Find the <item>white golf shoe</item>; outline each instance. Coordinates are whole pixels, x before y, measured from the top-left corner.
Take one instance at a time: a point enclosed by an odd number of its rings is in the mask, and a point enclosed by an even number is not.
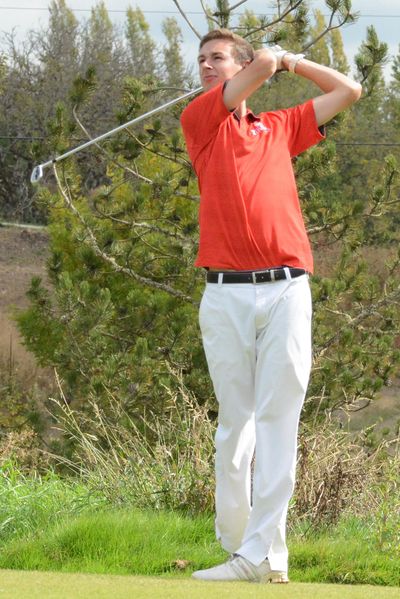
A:
[[[197,571],[192,574],[192,578],[207,581],[247,581],[261,583],[289,583],[287,573],[283,571],[277,571],[271,570],[268,560],[263,561],[258,567],[254,565],[244,557],[234,554],[228,561],[218,566],[211,568]]]

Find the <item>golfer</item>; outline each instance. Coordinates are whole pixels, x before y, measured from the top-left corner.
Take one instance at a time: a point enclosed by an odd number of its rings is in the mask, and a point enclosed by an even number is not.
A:
[[[323,124],[360,98],[361,86],[339,72],[278,48],[254,50],[247,41],[225,29],[211,31],[201,40],[198,61],[203,92],[183,111],[181,121],[189,155],[198,178],[200,191],[200,240],[196,266],[207,268],[207,282],[201,303],[199,317],[205,353],[219,407],[216,437],[216,534],[223,548],[232,555],[225,564],[193,573],[196,579],[230,581],[240,580],[281,583],[288,582],[288,553],[285,537],[287,508],[294,488],[298,423],[308,383],[311,364],[311,298],[308,278],[313,269],[313,260],[300,208],[291,159],[324,138]],[[246,106],[246,99],[278,70],[288,70],[315,83],[323,94],[289,109],[253,114]],[[255,449],[254,477],[251,484],[251,465]]]

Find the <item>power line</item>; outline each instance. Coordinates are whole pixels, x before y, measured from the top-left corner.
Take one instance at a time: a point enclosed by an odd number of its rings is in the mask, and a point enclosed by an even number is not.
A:
[[[27,141],[31,142],[34,141],[41,141],[49,139],[49,137],[47,136],[0,136],[0,140],[22,141]],[[75,138],[70,138],[76,141],[86,141],[86,137],[85,139]]]
[[[400,143],[392,142],[376,142],[378,143],[372,142],[335,142],[336,145],[345,146],[373,146],[371,147],[378,146],[386,146],[395,147],[400,146]]]
[[[0,6],[0,10],[19,11],[36,11],[49,12],[49,7],[26,7],[4,6]],[[357,18],[400,18],[400,14],[359,14]],[[157,14],[180,15],[179,11],[172,11],[144,10],[140,9],[143,14]],[[67,8],[73,12],[91,13],[92,9],[71,8]],[[107,13],[126,14],[126,9],[107,9]],[[205,16],[203,11],[185,11],[185,14],[194,16],[199,15]],[[259,13],[255,16],[269,16],[274,17],[275,13]],[[244,15],[244,12],[238,12],[233,15]],[[325,17],[330,17],[330,14],[324,14]]]
[[[336,141],[335,144],[339,146],[358,146],[379,147],[383,146],[390,147],[400,147],[400,142],[364,142],[360,141],[350,142],[344,142]],[[0,140],[11,141],[22,141],[28,143],[35,141],[44,141],[50,139],[48,136],[0,136]],[[73,138],[73,141],[80,142],[87,141],[87,138]]]

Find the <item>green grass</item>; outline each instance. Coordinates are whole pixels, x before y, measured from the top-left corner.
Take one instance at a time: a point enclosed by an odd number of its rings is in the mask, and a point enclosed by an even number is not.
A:
[[[131,510],[113,510],[78,516],[54,525],[30,538],[13,540],[4,545],[0,557],[0,568],[6,569],[96,573],[105,574],[161,575],[166,577],[187,576],[195,569],[211,566],[225,559],[226,555],[220,548],[214,537],[212,517],[200,516],[194,518],[173,513],[160,513]],[[336,529],[311,536],[304,540],[294,539],[290,544],[290,580],[301,582],[332,582],[400,586],[400,559],[380,551],[367,541],[368,535],[366,528],[359,527],[358,534],[354,536],[355,525],[346,528],[343,524]],[[188,562],[184,570],[179,569],[180,560]]]
[[[93,513],[97,508],[105,505],[104,499],[98,494],[91,493],[85,485],[75,479],[63,479],[50,471],[45,476],[34,475],[27,475],[18,470],[10,461],[0,466],[0,547],[12,539],[29,536],[48,528],[49,522],[53,524],[64,521],[66,517],[80,514],[89,511]]]
[[[226,554],[215,540],[212,515],[198,515],[194,517],[175,512],[136,509],[127,507],[117,509],[98,494],[92,494],[86,486],[74,479],[63,479],[51,473],[45,476],[26,476],[9,465],[0,469],[0,569],[91,573],[96,574],[161,576],[171,579],[175,577],[188,578],[193,570],[211,566],[225,560]],[[400,586],[400,555],[398,519],[394,512],[387,521],[390,510],[386,508],[379,519],[342,518],[338,526],[321,528],[316,532],[301,530],[298,525],[289,536],[290,560],[290,580],[298,582],[317,582]]]
[[[122,574],[142,574],[147,575],[176,573],[175,562],[180,559],[190,561],[193,567],[206,567],[210,562],[223,560],[227,557],[214,539],[212,518],[204,516],[192,518],[174,513],[115,510],[83,516],[67,520],[29,539],[19,539],[4,546],[0,556],[0,568],[51,570]]]
[[[244,583],[205,583],[189,580],[173,580],[160,577],[105,576],[101,575],[47,573],[11,571],[2,571],[0,575],[0,596],[5,599],[109,599],[113,597],[120,599],[198,599],[229,599],[233,598],[238,599],[396,599],[399,595],[399,589],[387,587],[381,588],[366,586],[353,586],[292,583],[288,585],[259,585]]]

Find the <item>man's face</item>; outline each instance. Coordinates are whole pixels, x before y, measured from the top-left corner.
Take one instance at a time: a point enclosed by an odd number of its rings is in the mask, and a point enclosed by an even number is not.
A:
[[[211,40],[205,43],[200,50],[198,58],[199,72],[202,85],[205,91],[228,79],[232,78],[238,71],[242,70],[242,65],[236,63],[232,55],[232,42],[225,40]]]

